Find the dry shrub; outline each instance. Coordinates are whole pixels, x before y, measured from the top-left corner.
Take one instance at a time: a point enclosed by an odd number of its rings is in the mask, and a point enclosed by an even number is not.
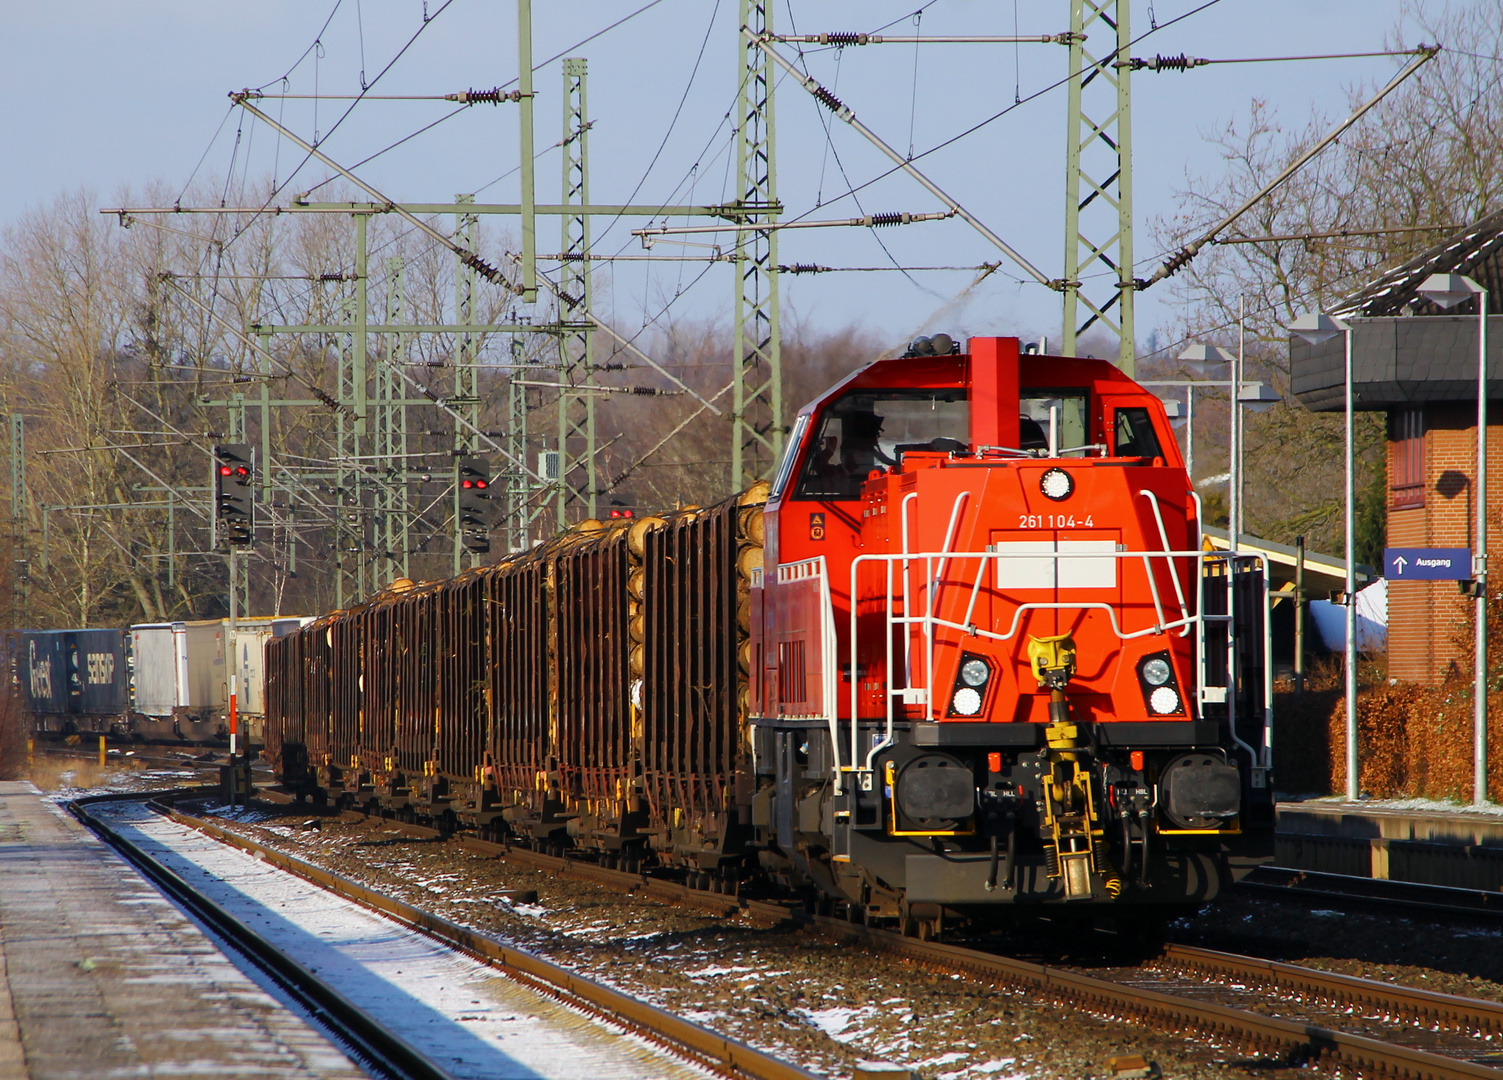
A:
[[[1434,687],[1364,678],[1373,684],[1358,694],[1358,747],[1361,792],[1378,798],[1418,798],[1470,802],[1473,794],[1473,680],[1471,660],[1471,620],[1457,632],[1455,653],[1463,659],[1446,681]],[[1276,700],[1276,750],[1280,789],[1303,792],[1336,792],[1345,791],[1345,710],[1338,662],[1331,666],[1333,688],[1308,693],[1298,702],[1290,694]],[[1503,797],[1503,636],[1495,632],[1489,636],[1488,715],[1488,794],[1494,802]],[[1503,626],[1503,591],[1492,591],[1488,599],[1488,619],[1491,627]]]

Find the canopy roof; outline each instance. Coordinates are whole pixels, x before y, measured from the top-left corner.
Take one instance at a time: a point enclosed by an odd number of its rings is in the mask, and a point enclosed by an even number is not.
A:
[[[1395,316],[1403,314],[1441,314],[1441,309],[1419,295],[1418,288],[1432,273],[1456,273],[1470,276],[1489,292],[1491,310],[1503,310],[1503,209],[1481,219],[1407,262],[1383,273],[1340,301],[1330,313],[1342,317],[1365,316]],[[1462,311],[1475,310],[1468,304]]]

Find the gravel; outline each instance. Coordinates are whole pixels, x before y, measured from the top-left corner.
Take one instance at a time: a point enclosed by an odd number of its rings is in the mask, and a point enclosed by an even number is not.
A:
[[[384,830],[378,822],[347,823],[300,807],[258,808],[218,811],[235,829],[270,846],[497,937],[827,1076],[848,1076],[859,1058],[899,1062],[935,1080],[1106,1077],[1109,1056],[1140,1053],[1171,1078],[1293,1077],[1303,1072],[1268,1060],[1246,1060],[1232,1050],[1094,1016],[842,945],[811,933],[709,915],[507,863],[441,841],[416,839]],[[1291,938],[1276,933],[1302,925],[1280,906],[1235,900],[1175,927],[1176,939],[1250,953],[1256,944],[1281,944],[1278,957],[1309,962]],[[1320,915],[1305,937],[1322,942],[1321,966],[1332,966],[1342,955],[1330,936],[1317,932]],[[536,904],[496,899],[501,890],[538,890]],[[1355,963],[1363,931],[1353,932],[1351,962]]]

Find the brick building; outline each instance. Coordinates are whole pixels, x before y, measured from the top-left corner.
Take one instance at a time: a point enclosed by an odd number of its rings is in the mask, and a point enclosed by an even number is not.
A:
[[[1419,287],[1432,273],[1465,273],[1489,291],[1489,312],[1503,310],[1503,214],[1492,214],[1413,260],[1386,273],[1341,302],[1332,312],[1352,326],[1354,406],[1387,414],[1387,547],[1472,547],[1475,530],[1477,355],[1477,301],[1473,299],[1443,311],[1418,294]],[[1470,603],[1453,582],[1389,582],[1388,672],[1392,678],[1434,684],[1471,655]],[[1503,580],[1503,315],[1488,315],[1488,551],[1494,588]],[[1296,398],[1314,411],[1341,411],[1344,406],[1344,341],[1340,336],[1315,347],[1290,336],[1292,388]]]

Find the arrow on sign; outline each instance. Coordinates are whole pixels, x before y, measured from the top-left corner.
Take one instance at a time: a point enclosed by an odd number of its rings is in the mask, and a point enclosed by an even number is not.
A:
[[[1402,574],[1407,561],[1401,554],[1393,561],[1398,574]]]

